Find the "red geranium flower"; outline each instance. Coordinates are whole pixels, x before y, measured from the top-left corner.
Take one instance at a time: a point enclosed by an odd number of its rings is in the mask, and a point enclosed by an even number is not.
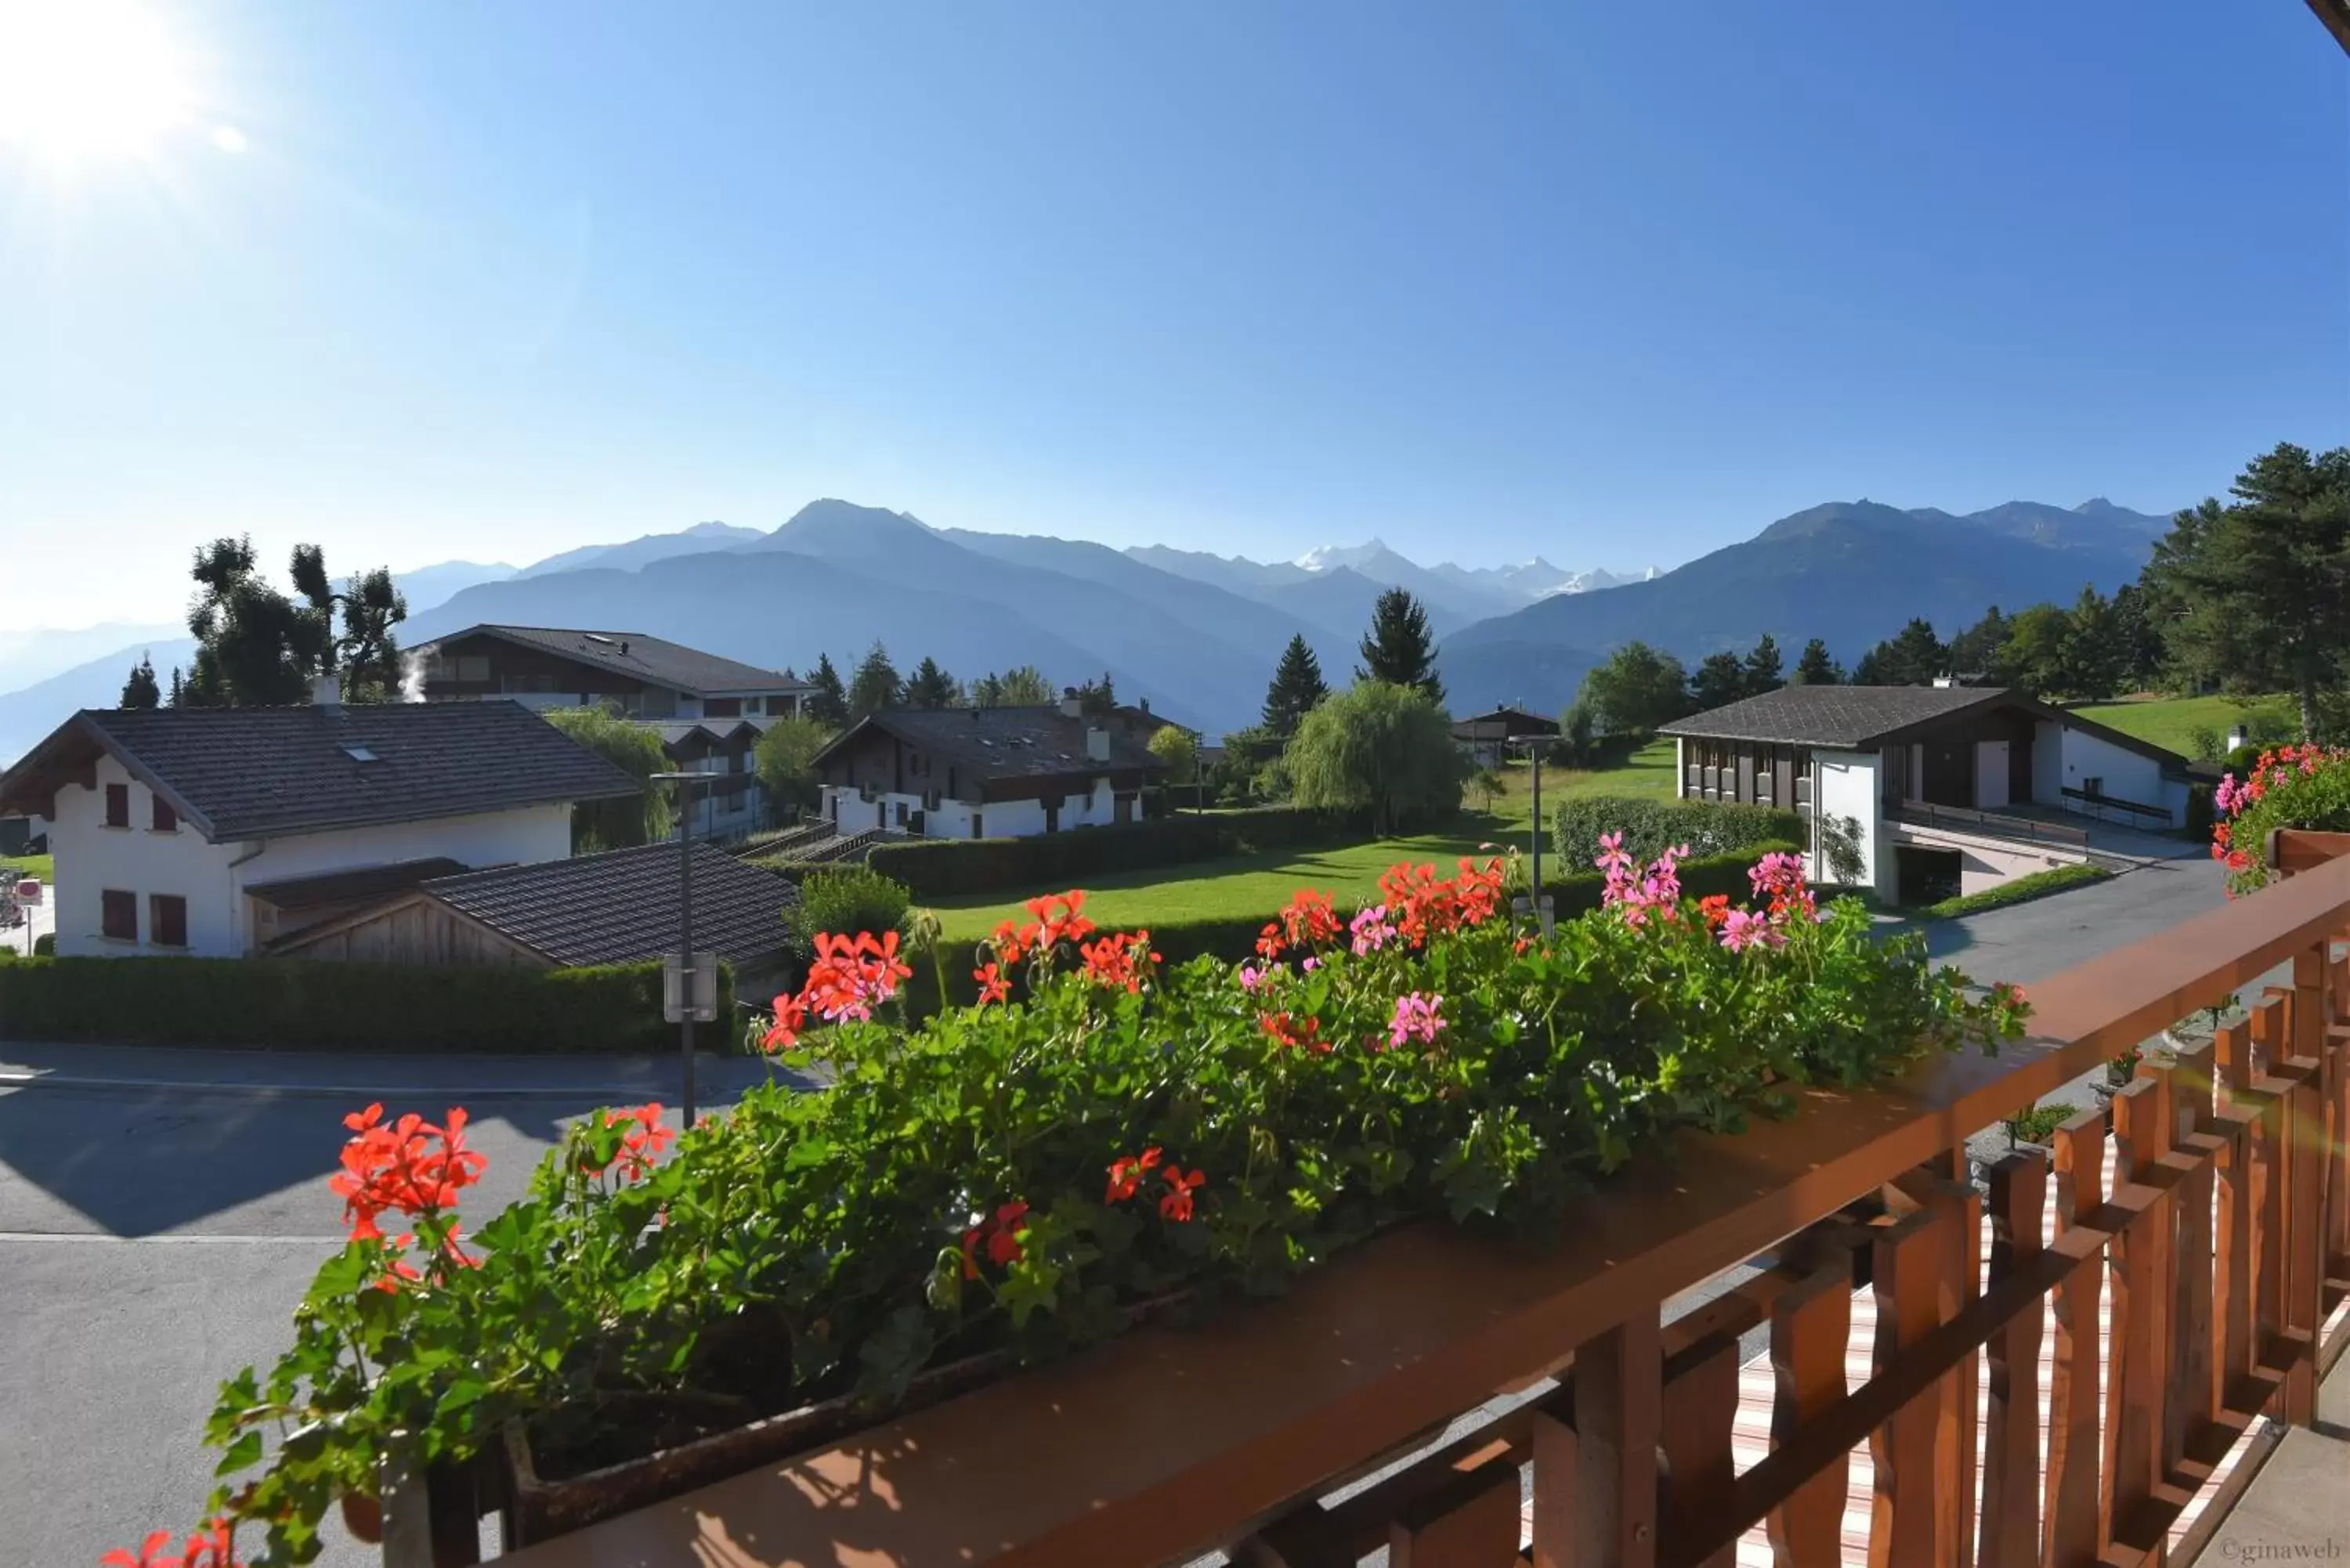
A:
[[[1269,962],[1279,958],[1286,946],[1281,924],[1277,921],[1265,923],[1255,944],[1255,950]]]
[[[1719,929],[1728,919],[1731,900],[1727,895],[1711,895],[1699,899],[1700,911],[1708,928]]]
[[[1142,1174],[1155,1168],[1160,1160],[1161,1150],[1157,1145],[1146,1148],[1139,1156],[1122,1156],[1108,1167],[1108,1182],[1105,1199],[1105,1203],[1114,1203],[1131,1199],[1138,1189]]]
[[[1206,1181],[1204,1172],[1196,1168],[1187,1175],[1178,1167],[1170,1165],[1162,1174],[1170,1189],[1160,1198],[1159,1210],[1163,1218],[1177,1222],[1188,1222],[1193,1216],[1192,1192]]]
[[[1139,992],[1145,973],[1144,961],[1156,961],[1148,946],[1149,933],[1147,929],[1133,933],[1107,935],[1081,949],[1087,977],[1097,984]]]
[[[991,961],[974,969],[972,972],[974,980],[979,982],[978,1005],[983,1007],[993,1003],[1005,1003],[1009,995],[1009,981],[1001,973],[998,962]]]
[[[1345,928],[1333,909],[1329,893],[1311,889],[1299,889],[1281,913],[1281,923],[1289,944],[1295,946],[1321,945],[1335,940]]]
[[[1087,895],[1081,889],[1072,889],[1060,894],[1042,896],[1026,900],[1025,906],[1041,924],[1043,945],[1049,947],[1063,940],[1080,941],[1097,928],[1081,913]]]
[[[994,1214],[966,1232],[962,1242],[963,1277],[970,1280],[981,1277],[976,1253],[983,1241],[988,1261],[1000,1267],[1017,1262],[1025,1254],[1018,1236],[1031,1206],[1017,1200],[1001,1205]]]
[[[774,1001],[774,1021],[762,1038],[762,1048],[770,1053],[793,1047],[805,1021],[806,1005],[799,997],[780,993]]]
[[[1016,967],[1040,937],[1042,927],[1035,920],[1020,926],[1008,919],[999,923],[992,941],[997,961],[1007,970]]]
[[[1322,1039],[1320,1019],[1309,1015],[1301,1022],[1288,1012],[1276,1013],[1269,1012],[1260,1015],[1260,1026],[1277,1044],[1285,1047],[1306,1050],[1325,1054],[1332,1049],[1335,1043]]]

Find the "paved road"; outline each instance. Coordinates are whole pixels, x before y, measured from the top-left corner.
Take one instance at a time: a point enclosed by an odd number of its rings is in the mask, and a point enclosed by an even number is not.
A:
[[[616,1063],[515,1059],[447,1061],[314,1057],[246,1053],[0,1047],[0,1568],[84,1568],[114,1545],[135,1545],[151,1528],[187,1528],[210,1488],[213,1454],[199,1440],[218,1382],[247,1364],[265,1364],[286,1345],[290,1314],[318,1263],[342,1244],[339,1204],[326,1189],[344,1137],[340,1114],[372,1098],[432,1114],[461,1102],[473,1114],[469,1140],[491,1157],[486,1176],[465,1207],[484,1216],[520,1194],[531,1169],[567,1121],[602,1105],[675,1096],[673,1063],[624,1071]],[[707,1064],[713,1103],[759,1071],[740,1061]],[[378,1561],[337,1532],[321,1562],[338,1568]],[[163,1081],[196,1075],[226,1087],[189,1087]],[[552,1086],[534,1094],[498,1093],[529,1085],[535,1075]],[[256,1086],[270,1078],[308,1087],[289,1091]]]

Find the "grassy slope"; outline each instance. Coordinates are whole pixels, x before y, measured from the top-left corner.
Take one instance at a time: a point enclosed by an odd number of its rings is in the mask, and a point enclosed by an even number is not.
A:
[[[2133,736],[2192,757],[2195,750],[2189,736],[2198,725],[2208,725],[2224,735],[2230,725],[2243,716],[2246,704],[2232,698],[2215,696],[2131,701],[2082,706],[2075,711],[2085,717]]]
[[[1379,874],[1399,860],[1434,863],[1443,870],[1490,842],[1526,846],[1532,827],[1530,773],[1518,765],[1503,774],[1507,787],[1490,813],[1474,808],[1451,831],[1315,850],[1281,850],[1180,867],[1148,870],[1087,879],[1088,914],[1106,926],[1134,927],[1178,917],[1271,914],[1302,886],[1331,891],[1343,907],[1375,889]],[[1555,801],[1575,794],[1669,795],[1672,789],[1673,744],[1668,742],[1646,748],[1623,767],[1592,772],[1545,771],[1543,782],[1545,814]],[[984,936],[1000,920],[1018,913],[1021,899],[982,896],[938,904],[949,938]],[[1469,805],[1481,808],[1484,802],[1471,791]]]
[[[0,863],[16,874],[36,877],[47,885],[54,882],[54,861],[52,856],[45,854],[37,856],[0,857]]]

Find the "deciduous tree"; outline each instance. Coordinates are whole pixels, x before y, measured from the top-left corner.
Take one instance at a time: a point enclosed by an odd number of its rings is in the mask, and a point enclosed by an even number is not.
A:
[[[1470,763],[1451,735],[1451,722],[1439,703],[1418,687],[1359,679],[1348,691],[1331,697],[1305,715],[1284,755],[1295,802],[1309,807],[1368,811],[1375,832],[1387,836],[1412,824],[1440,820],[1458,813]]]
[[[760,737],[754,751],[756,774],[770,803],[776,806],[808,811],[816,807],[820,794],[820,781],[814,760],[836,732],[812,717],[795,716],[775,721]]]
[[[669,759],[658,735],[649,726],[625,719],[607,707],[579,707],[546,710],[546,719],[575,742],[608,759],[643,784],[640,795],[616,800],[575,802],[573,808],[572,833],[574,854],[629,846],[665,837],[675,819],[674,803],[666,787],[652,776],[669,769]]]
[[[1686,670],[1677,658],[1636,639],[1616,649],[1606,661],[1586,673],[1576,700],[1591,712],[1601,733],[1645,735],[1689,711]]]
[[[1171,789],[1195,788],[1199,781],[1200,753],[1197,740],[1189,730],[1171,723],[1156,730],[1148,742],[1148,750],[1168,766],[1168,783]]]

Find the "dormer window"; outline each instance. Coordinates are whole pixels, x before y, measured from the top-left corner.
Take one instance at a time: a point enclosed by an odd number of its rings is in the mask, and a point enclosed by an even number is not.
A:
[[[365,745],[354,742],[342,744],[339,748],[350,760],[358,763],[368,763],[379,761],[377,754]]]

